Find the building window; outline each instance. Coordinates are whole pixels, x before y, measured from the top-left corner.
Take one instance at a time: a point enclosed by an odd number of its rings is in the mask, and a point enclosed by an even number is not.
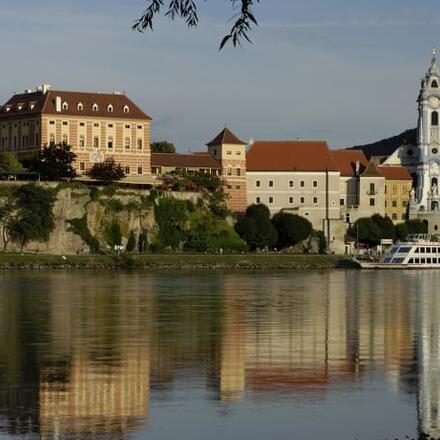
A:
[[[79,140],[79,146],[82,150],[85,146],[85,139],[83,135],[80,135]]]
[[[241,169],[239,168],[236,169],[236,174],[237,176],[241,176]]]
[[[236,154],[237,155],[241,155],[241,151],[237,151]]]
[[[255,186],[259,188],[260,186],[261,188],[261,182],[262,181],[258,180],[255,182]]]
[[[438,84],[437,80],[434,79],[431,84],[431,87],[434,88],[438,88]]]
[[[128,124],[126,125],[125,126],[126,129],[130,129],[130,125]]]
[[[152,167],[152,174],[155,175],[160,175],[161,173],[161,167]]]
[[[259,204],[261,203],[261,197],[256,197],[256,203]]]
[[[305,181],[301,180],[303,181],[300,181],[300,187],[303,187],[301,188],[305,187]]]
[[[62,143],[65,145],[69,144],[68,143],[68,139],[67,135],[63,135],[62,138]]]
[[[294,198],[293,197],[289,197],[289,204],[293,204],[294,202]]]
[[[113,112],[113,107],[111,104],[107,106],[107,111],[109,112]]]
[[[232,170],[233,169],[229,168],[227,170],[227,175],[230,176],[232,175]]]
[[[350,223],[351,222],[351,218],[349,213],[347,213],[345,219],[346,223]]]
[[[113,124],[108,124],[108,128],[113,128]]]
[[[83,172],[85,171],[85,164],[84,162],[80,162],[80,171]]]
[[[394,200],[392,202],[392,207],[397,207],[397,202],[398,201]]]
[[[95,102],[92,106],[92,111],[94,112],[98,112],[98,106]]]
[[[38,146],[39,144],[39,134],[37,134],[39,133],[35,134],[35,145]]]
[[[138,129],[140,130],[144,127],[142,125],[138,125],[137,128]]]
[[[318,187],[318,181],[315,181],[314,179],[313,183],[313,187],[316,188]]]
[[[125,167],[125,174],[128,174],[126,175],[130,174],[130,167],[131,166],[127,165]]]
[[[397,214],[395,213],[392,214],[392,219],[395,220],[397,220]]]
[[[374,198],[370,198],[369,203],[370,206],[375,206],[375,200]]]
[[[97,127],[95,128],[99,127],[99,123],[94,123],[94,127]]]
[[[113,148],[113,139],[114,138],[110,137],[109,136],[107,145],[108,149],[112,150]]]
[[[99,148],[99,137],[96,137],[95,135],[93,142],[94,149],[95,148]]]
[[[407,205],[407,201],[403,200],[402,203],[402,207],[404,207],[404,209]]]
[[[241,186],[240,185],[236,185],[235,189],[238,190],[242,189],[241,188]]]
[[[55,136],[54,134],[50,134],[49,137],[49,143],[51,144],[55,144]]]
[[[305,198],[303,197],[300,198],[300,203],[303,204],[305,203]]]
[[[274,182],[275,181],[271,180],[269,182],[269,187],[272,187],[270,188],[274,187]]]
[[[291,189],[294,185],[294,184],[293,180],[290,180],[289,182],[289,186]]]
[[[214,156],[218,155],[217,154],[217,149],[214,149],[213,152]]]
[[[68,104],[67,102],[63,102],[62,107],[63,110],[68,110]]]
[[[431,125],[434,126],[438,126],[439,122],[439,116],[437,111],[433,111],[431,115]]]
[[[138,175],[142,175],[143,171],[142,165],[138,165],[137,168],[137,173]]]
[[[77,110],[79,111],[83,111],[84,109],[84,107],[82,103],[78,103],[77,106]]]
[[[69,125],[68,124],[68,121],[63,121],[62,125],[63,124],[65,126]]]
[[[345,205],[345,201],[342,197],[340,200],[340,206],[344,206]]]
[[[232,151],[227,151],[227,155],[232,155]]]
[[[124,147],[127,150],[131,149],[130,148],[130,138],[125,138]]]
[[[80,122],[79,125],[81,127],[85,127],[85,123],[84,122]]]
[[[138,150],[142,150],[143,146],[143,142],[142,139],[138,139],[137,142],[137,146]]]
[[[375,185],[374,183],[370,183],[369,188],[369,194],[371,194],[372,195],[376,193],[375,189]]]
[[[269,204],[273,204],[273,197],[269,197]]]
[[[314,204],[318,204],[318,198],[317,197],[313,197],[313,202]]]
[[[123,112],[125,113],[129,113],[129,108],[126,104],[123,108]]]
[[[55,125],[55,121],[52,120],[50,121],[49,122],[50,125]]]

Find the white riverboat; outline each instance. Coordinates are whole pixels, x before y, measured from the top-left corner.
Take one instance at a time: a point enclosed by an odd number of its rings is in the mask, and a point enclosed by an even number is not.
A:
[[[435,269],[440,268],[440,241],[434,241],[430,235],[424,234],[417,234],[408,236],[406,241],[394,244],[384,255],[379,261],[358,261],[362,268],[375,269]]]

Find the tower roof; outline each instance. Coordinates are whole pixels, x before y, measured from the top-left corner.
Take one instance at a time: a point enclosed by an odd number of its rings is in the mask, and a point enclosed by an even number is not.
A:
[[[237,137],[226,127],[210,142],[206,144],[208,145],[206,146],[213,146],[226,144],[247,145],[243,142]]]

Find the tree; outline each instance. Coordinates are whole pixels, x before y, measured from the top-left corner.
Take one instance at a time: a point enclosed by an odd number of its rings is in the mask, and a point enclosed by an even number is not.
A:
[[[107,243],[112,249],[116,246],[117,246],[121,245],[122,239],[122,235],[120,223],[115,219],[112,220],[112,221],[107,224],[104,230],[104,236]]]
[[[281,249],[286,247],[293,246],[309,237],[312,232],[312,225],[307,219],[298,215],[282,212],[275,214],[272,221],[278,232],[278,240],[277,247]]]
[[[51,144],[40,151],[38,160],[35,165],[36,171],[40,172],[43,178],[50,180],[59,180],[63,178],[72,178],[76,177],[76,172],[73,164],[74,164],[77,155],[71,151],[71,147],[64,143],[61,144]]]
[[[148,245],[148,238],[147,234],[145,230],[142,230],[140,234],[139,233],[138,244],[138,252],[142,253],[147,251]]]
[[[394,225],[392,221],[388,216],[382,217],[382,216],[378,214],[374,214],[371,218],[372,221],[379,227],[381,234],[381,238],[384,239],[393,239],[394,241],[395,235],[395,229]]]
[[[0,169],[2,172],[9,173],[16,173],[21,172],[25,169],[21,163],[14,154],[9,152],[6,152],[1,155],[0,160]]]
[[[131,230],[129,234],[127,243],[126,248],[127,252],[132,252],[135,250],[136,246],[136,238],[135,234],[133,230]]]
[[[125,176],[125,171],[121,164],[115,162],[114,158],[109,158],[102,162],[95,163],[89,172],[89,176],[97,180],[100,180],[109,183],[113,181],[117,181],[123,179]]]
[[[21,186],[17,191],[17,197],[16,206],[18,210],[17,216],[9,221],[7,226],[11,239],[20,243],[22,251],[26,243],[32,240],[37,241],[47,241],[55,225],[54,221],[53,208],[55,200],[55,191],[32,184]]]
[[[151,152],[156,153],[175,153],[176,151],[174,144],[163,140],[164,141],[153,142],[151,145]]]
[[[379,244],[382,237],[382,232],[377,223],[373,221],[370,217],[365,217],[357,220],[348,230],[348,235],[355,239],[359,238],[359,242],[369,245],[374,246]]]
[[[270,219],[270,211],[265,205],[261,204],[250,205],[247,209],[244,215],[239,218],[235,226],[236,231],[239,235],[247,244],[251,250],[255,250],[259,248],[272,248],[277,243],[278,237],[277,231]]]
[[[168,0],[165,10],[163,10],[164,4],[164,0],[147,0],[147,7],[140,17],[136,20],[133,29],[143,32],[148,29],[153,30],[153,22],[155,18],[163,12],[164,15],[172,20],[179,18],[183,19],[188,27],[194,27],[198,25],[199,20],[198,13],[197,0]],[[238,6],[239,11],[234,17],[234,21],[231,30],[223,38],[220,44],[220,51],[230,41],[234,47],[240,46],[243,40],[251,42],[248,33],[252,30],[252,26],[258,24],[253,14],[252,9],[261,0],[229,0],[234,9]]]
[[[426,223],[417,219],[413,220],[409,220],[403,223],[400,223],[395,226],[395,231],[396,239],[401,240],[405,240],[409,234],[428,234],[428,228]]]

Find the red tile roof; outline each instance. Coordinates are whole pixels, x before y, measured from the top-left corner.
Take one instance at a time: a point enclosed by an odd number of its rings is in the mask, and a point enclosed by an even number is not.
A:
[[[359,163],[359,172],[362,173],[366,168],[368,164],[368,160],[362,150],[331,150],[331,154],[341,172],[341,176],[352,177],[356,175],[356,164]]]
[[[243,142],[237,137],[226,127],[210,142],[206,144],[208,145],[206,146],[215,146],[225,144],[245,145],[247,145]]]
[[[221,167],[220,162],[212,156],[208,154],[188,154],[166,153],[151,153],[151,166],[157,166],[191,168],[209,168],[220,169]]]
[[[75,92],[50,90],[45,93],[41,92],[37,92],[18,94],[9,99],[0,110],[0,118],[21,116],[39,114],[38,113],[71,116],[86,117],[135,119],[142,120],[152,120],[139,107],[124,94],[93,93],[85,92]],[[67,109],[62,108],[60,112],[56,111],[55,103],[56,97],[60,97],[62,104],[67,102]],[[98,110],[93,112],[92,108],[93,104],[97,104]],[[83,106],[83,110],[77,109],[80,102]],[[124,113],[124,106],[127,106],[129,111]],[[112,107],[113,111],[108,110],[110,104]],[[31,103],[34,103],[34,108],[31,109]],[[22,109],[17,108],[21,103]],[[5,110],[10,107],[9,111]]]
[[[252,171],[339,171],[339,168],[330,153],[330,151],[325,141],[255,141],[251,148],[247,151],[247,170]]]
[[[385,180],[406,180],[411,181],[412,179],[411,175],[409,173],[405,167],[401,166],[379,166],[378,168],[380,173],[387,179]]]

